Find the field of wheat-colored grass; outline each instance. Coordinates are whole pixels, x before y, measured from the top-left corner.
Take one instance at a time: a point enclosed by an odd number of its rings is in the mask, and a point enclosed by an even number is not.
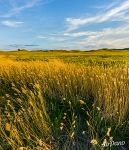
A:
[[[129,64],[127,63],[119,64],[118,62],[112,63],[108,63],[109,65],[105,67],[105,65],[94,62],[90,63],[76,63],[64,61],[61,59],[53,59],[46,61],[37,60],[33,61],[19,61],[1,56],[3,57],[0,62],[0,150],[6,150],[10,149],[15,150],[80,150],[104,150],[103,146],[104,142],[110,143],[112,141],[125,141],[125,144],[118,147],[113,146],[108,149],[115,150],[120,149],[127,150],[129,147]]]

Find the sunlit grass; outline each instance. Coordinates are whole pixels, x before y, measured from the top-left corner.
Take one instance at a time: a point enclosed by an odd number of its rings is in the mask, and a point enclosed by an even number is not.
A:
[[[128,142],[129,124],[129,73],[128,64],[118,65],[120,64],[110,65],[107,68],[102,65],[81,64],[71,63],[65,63],[60,60],[55,59],[47,62],[41,61],[35,61],[23,62],[9,60],[0,62],[0,122],[0,148],[4,150],[9,149],[19,150],[23,148],[28,149],[47,150],[53,149],[70,150],[74,149],[85,150],[92,148],[97,150],[103,148],[102,146],[103,142],[108,141],[112,138],[116,141],[124,141]]]

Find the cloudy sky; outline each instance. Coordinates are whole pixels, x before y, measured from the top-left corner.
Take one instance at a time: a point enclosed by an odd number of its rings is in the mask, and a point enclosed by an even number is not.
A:
[[[129,47],[129,0],[81,0],[0,0],[0,49],[15,49],[19,48],[38,49],[87,49],[110,48],[125,48]]]

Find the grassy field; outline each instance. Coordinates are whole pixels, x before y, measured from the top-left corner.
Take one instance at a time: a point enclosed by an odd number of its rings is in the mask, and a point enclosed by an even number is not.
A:
[[[26,51],[0,52],[0,150],[128,150],[129,148],[129,51],[127,50],[122,51],[118,50],[110,51],[112,50],[99,50],[101,51],[80,52],[73,51],[67,52],[63,51],[33,52]]]
[[[9,59],[19,61],[34,61],[38,60],[43,61],[47,61],[51,59],[60,59],[66,62],[79,62],[83,63],[91,61],[97,61],[95,62],[102,61],[110,61],[129,62],[129,50],[123,50],[121,53],[121,50],[96,50],[92,51],[43,51],[32,51],[34,52],[26,51],[14,51],[10,52],[4,51],[6,52],[2,51],[0,53],[0,58],[3,59]]]

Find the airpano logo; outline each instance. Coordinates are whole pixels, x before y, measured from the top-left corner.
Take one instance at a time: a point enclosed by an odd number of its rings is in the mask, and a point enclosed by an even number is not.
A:
[[[105,147],[120,146],[123,146],[127,143],[124,141],[118,141],[114,142],[116,141],[112,141],[110,142],[103,142],[102,146]]]

